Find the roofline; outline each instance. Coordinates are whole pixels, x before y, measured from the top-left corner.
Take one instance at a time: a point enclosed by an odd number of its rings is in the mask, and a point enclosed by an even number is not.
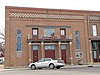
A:
[[[30,7],[25,7],[13,6],[5,6],[5,9],[12,9],[25,10],[37,10],[48,11],[52,11],[65,12],[70,12],[83,13],[93,13],[100,14],[100,11],[96,11],[88,10],[78,10],[66,9],[59,9],[47,8],[42,8]]]

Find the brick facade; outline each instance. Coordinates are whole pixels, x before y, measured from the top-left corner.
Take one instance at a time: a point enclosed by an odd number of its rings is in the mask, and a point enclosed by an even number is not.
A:
[[[89,64],[94,61],[91,59],[92,55],[91,51],[92,51],[91,41],[95,40],[100,41],[100,16],[100,12],[98,11],[89,11],[71,10],[52,9],[35,8],[31,8],[15,7],[6,6],[5,8],[6,12],[5,17],[6,34],[5,51],[5,68],[10,67],[22,66],[26,66],[30,63],[34,61],[35,57],[33,57],[34,51],[33,53],[32,46],[35,46],[33,45],[39,46],[38,55],[38,59],[40,59],[44,57],[46,57],[46,52],[45,48],[46,46],[50,47],[53,45],[55,48],[55,55],[54,55],[56,59],[63,58],[67,59],[65,60],[66,64],[78,64],[79,60],[83,60],[83,64]],[[22,49],[19,53],[16,49],[16,32],[19,28],[22,32]],[[52,37],[44,37],[44,29],[46,28],[51,28],[55,29],[55,34],[54,32],[55,37],[53,40]],[[80,35],[80,49],[78,50],[76,50],[76,44],[75,46],[76,41],[75,40],[76,36],[75,35],[75,31],[79,31]],[[97,25],[97,31],[98,36],[94,37],[92,37],[92,25],[95,24]],[[33,34],[32,30],[33,28],[37,28],[38,30],[38,38],[32,38]],[[65,29],[66,37],[66,39],[61,39],[60,36],[60,31],[61,29]],[[64,54],[62,54],[61,45],[65,45],[67,47],[66,50],[66,57],[63,57]],[[76,53],[77,55],[78,53],[83,57],[76,57]]]

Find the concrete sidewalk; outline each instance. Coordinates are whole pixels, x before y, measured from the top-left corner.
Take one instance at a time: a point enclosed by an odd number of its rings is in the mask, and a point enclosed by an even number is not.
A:
[[[75,68],[88,67],[100,67],[100,64],[92,64],[88,65],[65,65],[64,69],[65,68]]]
[[[100,64],[95,64],[91,65],[66,65],[63,67],[61,68],[78,68],[91,67],[100,67]],[[26,67],[20,67],[16,68],[4,69],[4,65],[0,65],[0,72],[3,71],[16,70],[28,70],[30,68]]]
[[[10,70],[12,69],[4,69],[4,65],[2,64],[0,64],[0,71],[5,71]]]

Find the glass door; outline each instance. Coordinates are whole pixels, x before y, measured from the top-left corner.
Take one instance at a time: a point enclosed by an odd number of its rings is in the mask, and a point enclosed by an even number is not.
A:
[[[98,42],[98,53],[99,63],[100,61],[100,42]]]
[[[92,48],[93,60],[95,62],[100,62],[100,42],[94,41],[96,42],[92,42]]]

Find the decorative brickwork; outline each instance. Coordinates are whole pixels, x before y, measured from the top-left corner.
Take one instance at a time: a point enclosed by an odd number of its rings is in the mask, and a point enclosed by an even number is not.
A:
[[[84,16],[82,15],[64,15],[50,14],[36,14],[32,13],[34,14],[30,13],[19,13],[15,12],[17,13],[10,13],[10,17],[21,18],[42,18],[47,19],[45,18],[50,19],[79,19],[83,20],[84,18]]]
[[[100,20],[100,16],[90,16],[89,19],[92,20]]]

